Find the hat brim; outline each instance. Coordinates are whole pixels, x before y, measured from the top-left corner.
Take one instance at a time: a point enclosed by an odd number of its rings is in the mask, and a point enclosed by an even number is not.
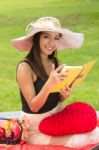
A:
[[[84,34],[80,33],[73,32],[67,29],[56,29],[52,30],[48,29],[36,29],[34,30],[28,34],[19,38],[15,39],[14,38],[11,42],[14,47],[20,51],[30,51],[32,47],[33,43],[33,37],[36,33],[41,32],[48,31],[61,33],[62,35],[61,40],[60,38],[59,44],[57,48],[58,52],[60,50],[67,49],[71,49],[80,48],[82,46],[84,39]]]

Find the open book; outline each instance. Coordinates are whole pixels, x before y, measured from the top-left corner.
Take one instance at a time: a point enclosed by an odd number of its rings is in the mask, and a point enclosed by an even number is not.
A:
[[[65,75],[65,80],[61,82],[54,86],[51,90],[51,92],[58,92],[62,89],[66,89],[67,86],[68,88],[68,86],[73,88],[74,87],[80,84],[84,79],[87,75],[89,71],[90,71],[94,64],[95,64],[96,60],[90,62],[86,64],[85,64],[82,66],[64,66],[61,73],[64,77]]]

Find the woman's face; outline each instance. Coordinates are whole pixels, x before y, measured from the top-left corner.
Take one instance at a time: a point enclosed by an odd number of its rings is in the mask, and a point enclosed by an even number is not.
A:
[[[61,37],[59,33],[55,32],[52,32],[48,31],[46,32],[42,32],[40,36],[40,45],[41,53],[46,55],[50,55],[54,52],[53,51],[57,50],[57,47],[59,43],[59,41]]]

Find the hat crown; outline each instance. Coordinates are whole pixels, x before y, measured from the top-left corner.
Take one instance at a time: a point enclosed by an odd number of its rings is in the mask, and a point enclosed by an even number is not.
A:
[[[42,29],[55,30],[56,28],[56,30],[60,28],[61,28],[61,26],[59,20],[54,17],[41,17],[43,18],[39,18],[36,22],[32,22],[27,26],[26,31],[29,33],[35,29]]]

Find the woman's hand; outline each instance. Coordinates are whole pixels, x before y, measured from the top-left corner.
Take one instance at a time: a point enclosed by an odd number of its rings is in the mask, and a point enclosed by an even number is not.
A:
[[[61,72],[64,66],[65,65],[62,65],[58,67],[57,68],[56,70],[54,64],[52,64],[52,67],[49,78],[48,79],[46,84],[47,84],[50,89],[55,85],[59,83],[65,79],[65,77],[61,75]]]
[[[71,95],[72,89],[69,87],[67,87],[66,90],[61,90],[60,93],[60,101],[63,101]]]

